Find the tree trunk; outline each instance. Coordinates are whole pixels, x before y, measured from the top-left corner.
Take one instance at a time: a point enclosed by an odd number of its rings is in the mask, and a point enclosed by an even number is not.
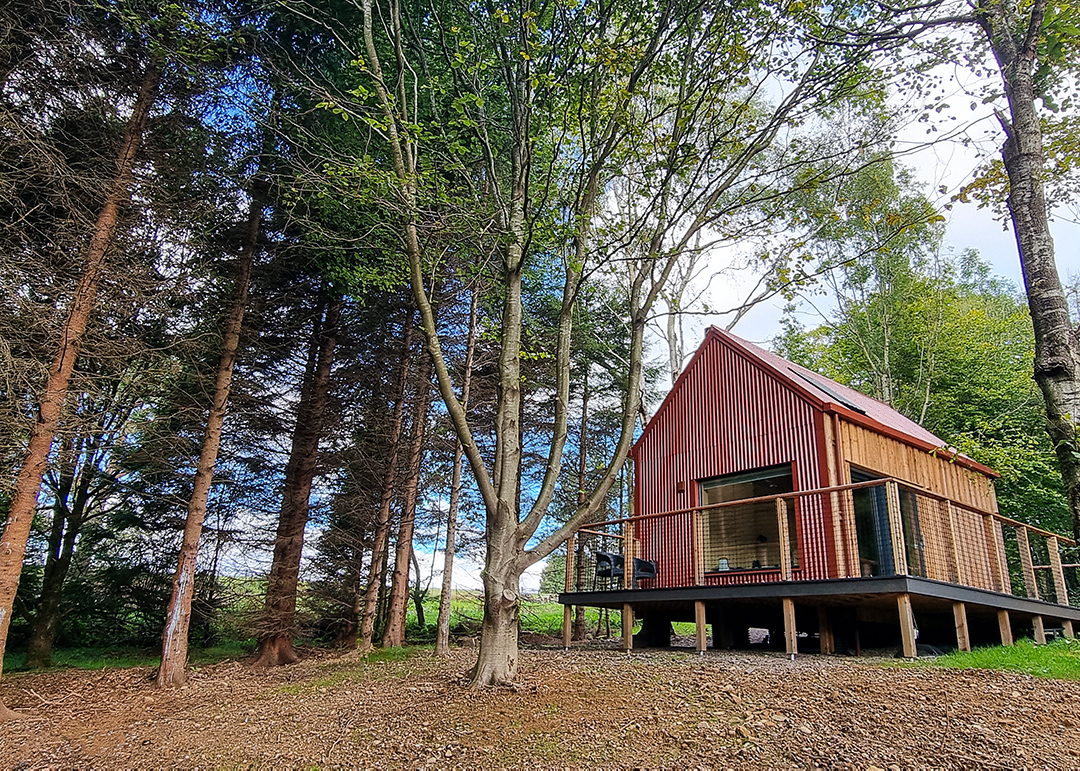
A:
[[[428,413],[432,399],[431,376],[431,359],[426,353],[422,353],[422,364],[417,381],[416,406],[413,422],[413,435],[410,448],[408,474],[397,537],[395,560],[390,593],[387,628],[383,638],[384,647],[404,646],[409,586],[409,568],[412,555],[416,513]]]
[[[1011,27],[1015,23],[1002,3],[988,2],[980,6],[980,19],[1001,70],[1010,116],[998,115],[1007,136],[1001,153],[1009,180],[1008,206],[1014,229],[1035,336],[1034,377],[1042,393],[1047,417],[1046,428],[1055,449],[1073,521],[1074,532],[1080,539],[1080,443],[1077,436],[1080,425],[1080,348],[1056,266],[1054,243],[1049,229],[1042,173],[1045,158],[1034,84],[1037,46],[1046,10],[1046,0],[1036,0],[1027,19],[1026,31],[1020,40]]]
[[[299,659],[294,648],[296,602],[305,528],[309,517],[309,499],[318,459],[318,444],[321,437],[330,384],[334,350],[337,342],[338,326],[343,300],[338,296],[330,300],[322,323],[316,326],[306,385],[302,390],[289,460],[286,469],[284,491],[255,662],[255,666],[277,666],[295,662]]]
[[[61,604],[63,588],[72,560],[76,539],[86,518],[86,511],[94,470],[91,463],[83,463],[81,474],[70,502],[61,484],[54,510],[54,518],[49,539],[49,553],[46,560],[41,593],[31,629],[26,666],[30,669],[52,667],[52,652],[61,619]]]
[[[61,618],[61,602],[64,583],[72,560],[75,539],[79,529],[77,521],[71,520],[65,530],[61,547],[57,555],[50,554],[45,567],[41,593],[30,635],[26,665],[28,669],[52,667],[52,653]]]
[[[464,453],[460,438],[456,440],[447,520],[443,572],[441,587],[436,639],[434,654],[443,658],[449,655],[449,635],[452,592],[452,578],[456,547],[457,518],[460,500]],[[479,287],[474,287],[471,298],[466,356],[464,366],[462,390],[462,405],[467,409],[470,395],[471,381],[478,329],[477,325],[478,309]]]
[[[356,601],[356,614],[361,617],[360,630],[360,649],[363,654],[373,650],[376,617],[378,613],[380,588],[385,580],[386,559],[388,552],[392,502],[396,491],[397,470],[408,378],[413,330],[411,309],[406,312],[403,322],[402,341],[397,390],[388,440],[388,454],[383,479],[380,507],[373,546],[367,586],[362,597],[358,595]]]
[[[478,658],[470,676],[470,686],[476,688],[512,684],[517,674],[519,655],[518,645],[520,604],[519,587],[520,574],[513,568],[512,555],[506,548],[506,541],[493,547],[490,541],[483,580],[485,589],[484,600],[484,610]],[[504,555],[509,559],[503,560],[493,555]]]
[[[33,516],[43,477],[74,367],[102,279],[106,253],[112,241],[121,209],[130,199],[133,163],[140,146],[147,119],[155,98],[160,77],[160,63],[155,58],[147,66],[124,136],[116,162],[117,167],[85,253],[83,270],[74,293],[45,388],[38,405],[39,415],[30,437],[26,454],[15,485],[6,523],[0,541],[0,673],[12,611]],[[0,704],[0,721],[19,716]]]
[[[162,639],[162,659],[156,682],[159,687],[179,686],[187,681],[188,636],[199,543],[206,514],[215,465],[219,450],[247,299],[254,256],[257,249],[265,198],[262,181],[256,180],[252,187],[246,230],[236,268],[236,276],[229,314],[226,321],[220,358],[215,381],[215,391],[207,419],[204,440],[197,467],[191,496]],[[267,137],[264,147],[270,142]]]
[[[421,586],[422,577],[420,572],[419,563],[416,557],[415,550],[411,550],[411,564],[415,574],[415,585],[411,593],[417,617],[417,625],[422,631],[427,625],[423,601],[428,591]]]

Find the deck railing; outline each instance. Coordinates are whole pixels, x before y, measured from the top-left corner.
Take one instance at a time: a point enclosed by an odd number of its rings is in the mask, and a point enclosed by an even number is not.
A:
[[[567,593],[627,588],[664,588],[900,575],[909,575],[1066,605],[1080,606],[1080,553],[1072,539],[994,513],[983,511],[893,478],[630,517],[585,525],[565,543]],[[635,559],[655,564],[655,575],[650,574],[651,566],[635,563]]]

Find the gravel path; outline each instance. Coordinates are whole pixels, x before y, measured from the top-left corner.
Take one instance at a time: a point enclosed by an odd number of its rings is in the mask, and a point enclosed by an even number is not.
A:
[[[879,660],[804,656],[793,662],[781,655],[710,652],[704,656],[670,651],[644,652],[524,650],[518,688],[472,693],[459,686],[472,654],[462,649],[444,663],[421,653],[407,660],[368,663],[353,654],[334,657],[323,653],[291,667],[266,671],[231,662],[199,670],[187,688],[169,692],[155,690],[150,669],[60,672],[6,675],[0,687],[5,703],[28,714],[27,720],[0,725],[0,766],[16,769],[71,768],[476,768],[658,767],[679,768],[1080,768],[1080,684],[1003,673],[886,666]]]

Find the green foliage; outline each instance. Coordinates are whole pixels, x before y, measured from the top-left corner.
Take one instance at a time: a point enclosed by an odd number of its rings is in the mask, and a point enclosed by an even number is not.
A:
[[[1029,313],[1022,299],[1011,286],[990,276],[988,267],[971,251],[951,260],[936,253],[939,230],[929,223],[906,229],[898,239],[881,241],[879,227],[888,225],[885,217],[862,216],[837,231],[822,231],[823,243],[810,246],[827,250],[841,266],[827,288],[837,307],[823,325],[807,330],[797,321],[791,305],[780,335],[773,340],[776,350],[790,359],[885,402],[974,459],[1002,473],[996,487],[1002,513],[1062,533],[1071,529],[1054,454],[1044,431],[1044,412],[1040,395],[1031,377],[1034,343]],[[902,179],[896,185],[858,185],[857,211],[891,211],[911,195]]]

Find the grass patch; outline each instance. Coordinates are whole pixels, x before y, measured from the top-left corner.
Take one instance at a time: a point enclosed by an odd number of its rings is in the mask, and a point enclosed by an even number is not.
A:
[[[976,649],[970,652],[954,652],[926,661],[924,665],[963,669],[981,669],[1022,673],[1041,678],[1072,680],[1080,680],[1080,640],[1060,639],[1046,645],[1036,645],[1028,640],[1022,640],[1011,646],[998,646]]]
[[[53,668],[71,668],[87,670],[97,670],[109,668],[155,667],[160,664],[160,649],[107,647],[103,648],[58,648],[53,651]],[[250,645],[245,641],[231,641],[207,648],[192,648],[189,652],[189,665],[196,667],[216,663],[224,660],[246,656],[251,652]],[[4,672],[25,671],[26,653],[11,653],[4,656]]]
[[[562,635],[563,605],[550,600],[548,595],[524,595],[522,599],[520,609],[521,632],[557,637]],[[451,601],[451,635],[474,636],[479,633],[483,616],[483,604],[482,595],[479,591],[460,590],[452,592]],[[438,592],[431,592],[424,601],[426,627],[422,629],[418,626],[414,603],[410,602],[407,613],[407,636],[409,640],[419,642],[434,642],[439,599]],[[601,611],[595,608],[587,608],[586,613],[586,626],[591,636],[603,636],[610,626],[612,636],[621,635],[621,614],[612,610],[602,623]]]

